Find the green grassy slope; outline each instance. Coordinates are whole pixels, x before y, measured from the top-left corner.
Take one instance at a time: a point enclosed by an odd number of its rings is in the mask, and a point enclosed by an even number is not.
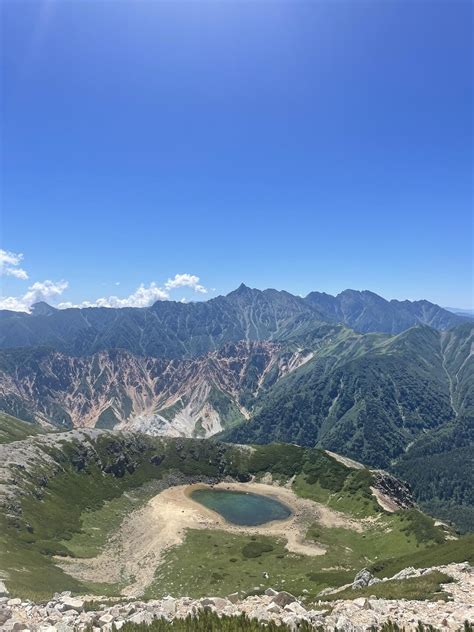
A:
[[[0,444],[13,442],[25,439],[30,436],[38,435],[43,433],[42,429],[38,426],[15,418],[0,411]]]

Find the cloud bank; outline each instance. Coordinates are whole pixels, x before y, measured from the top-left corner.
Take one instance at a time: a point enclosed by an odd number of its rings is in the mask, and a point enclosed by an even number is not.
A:
[[[170,298],[170,292],[178,288],[187,287],[197,293],[206,294],[209,290],[200,283],[200,278],[196,275],[186,273],[182,274],[176,274],[173,278],[169,278],[162,287],[153,282],[147,286],[143,283],[133,292],[129,296],[121,297],[114,295],[99,298],[92,301],[83,301],[79,303],[67,302],[62,302],[57,305],[58,309],[96,307],[147,307],[159,300],[166,300]],[[186,299],[181,299],[181,302],[186,302]],[[115,286],[121,283],[116,281]]]
[[[58,309],[97,307],[117,308],[126,307],[147,307],[159,300],[165,300],[170,298],[170,293],[179,288],[187,288],[199,294],[206,294],[209,290],[200,283],[200,279],[196,274],[182,273],[168,279],[161,288],[155,281],[147,285],[141,283],[130,295],[123,297],[113,295],[100,297],[94,300],[86,300],[79,303],[74,303],[70,301],[63,301],[56,305]],[[63,280],[59,281],[44,280],[36,282],[29,286],[26,292],[18,296],[0,297],[0,309],[29,312],[34,304],[40,301],[53,301],[63,294],[68,287],[68,282]],[[0,274],[4,276],[13,276],[20,280],[28,280],[28,274],[20,265],[24,255],[0,249]],[[121,282],[117,281],[114,285],[119,286]],[[181,301],[185,301],[184,297]]]
[[[78,304],[70,302],[63,302],[58,305],[58,309],[63,309],[76,307],[80,308],[89,307],[145,307],[150,305],[159,300],[164,300],[169,298],[169,293],[158,286],[153,282],[147,287],[142,283],[133,293],[126,297],[121,298],[114,295],[107,297],[102,297],[92,301],[84,301]]]
[[[86,300],[79,303],[68,301],[61,302],[57,305],[58,309],[92,307],[106,307],[110,308],[131,307],[147,307],[159,300],[165,300],[170,298],[170,292],[180,288],[188,288],[197,293],[204,294],[208,292],[207,288],[200,283],[200,279],[196,274],[182,273],[168,279],[161,288],[156,282],[151,282],[148,286],[142,283],[128,296],[122,297],[115,295],[100,297],[92,301]],[[26,292],[18,296],[0,297],[0,309],[15,311],[30,311],[32,305],[41,301],[53,301],[63,294],[68,287],[68,282],[64,280],[59,281],[46,280],[35,282],[27,288]],[[27,280],[30,276],[20,265],[23,260],[23,254],[0,249],[0,276],[10,276],[20,280]],[[119,286],[121,281],[116,281],[114,286]]]

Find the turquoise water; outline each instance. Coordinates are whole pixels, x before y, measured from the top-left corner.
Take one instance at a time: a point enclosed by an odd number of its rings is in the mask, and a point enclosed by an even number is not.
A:
[[[282,520],[288,518],[291,514],[291,510],[285,505],[274,499],[264,496],[252,493],[221,490],[209,488],[195,490],[191,494],[191,498],[208,508],[213,510],[219,513],[229,522],[239,525],[253,526],[276,520]]]

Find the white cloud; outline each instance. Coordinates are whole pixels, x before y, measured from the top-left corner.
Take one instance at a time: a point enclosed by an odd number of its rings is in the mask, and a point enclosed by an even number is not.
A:
[[[185,273],[186,274],[176,274],[173,279],[168,279],[165,284],[165,288],[169,290],[174,289],[181,287],[189,287],[196,292],[201,293],[206,293],[209,291],[204,286],[199,283],[200,279],[198,276]]]
[[[188,287],[195,292],[205,294],[209,290],[201,284],[198,275],[186,274],[178,274],[167,280],[163,288],[153,281],[147,286],[143,283],[128,296],[121,297],[114,295],[101,297],[91,301],[87,300],[79,303],[68,301],[61,302],[56,306],[61,309],[73,308],[98,307],[118,308],[125,307],[147,307],[160,300],[170,299],[170,292],[178,288]],[[23,295],[6,297],[0,297],[0,309],[29,312],[32,305],[40,301],[53,301],[65,291],[68,286],[68,281],[55,281],[47,280],[33,283]],[[8,274],[19,279],[28,279],[28,274],[19,265],[24,255],[10,252],[0,249],[0,274]],[[119,286],[121,282],[117,281],[114,285]],[[186,298],[182,298],[180,302],[186,302]]]
[[[4,309],[16,311],[23,311],[28,312],[33,304],[40,301],[48,301],[62,294],[68,286],[68,281],[62,281],[55,282],[50,280],[46,280],[41,282],[36,282],[29,287],[25,294],[15,297],[4,297],[0,298],[0,309]]]
[[[75,307],[83,308],[86,307],[146,307],[151,305],[158,300],[163,300],[169,298],[169,293],[165,290],[153,282],[147,288],[143,283],[131,294],[127,297],[122,298],[115,296],[103,297],[99,298],[94,301],[84,301],[78,304],[74,304],[70,302],[59,303],[58,308],[63,309]]]
[[[23,254],[19,253],[15,253],[1,249],[0,250],[0,275],[7,276],[12,276],[18,279],[23,280],[29,279],[26,271],[20,267],[18,267],[23,258]]]

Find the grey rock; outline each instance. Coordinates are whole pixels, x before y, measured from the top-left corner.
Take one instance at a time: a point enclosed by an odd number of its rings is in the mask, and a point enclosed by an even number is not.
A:
[[[266,596],[270,596],[272,597],[277,595],[278,593],[278,591],[277,591],[272,588],[267,588],[264,593]]]
[[[64,610],[76,610],[80,613],[84,608],[84,601],[85,600],[67,596],[69,597],[64,597],[61,601],[65,607],[64,606]]]
[[[369,581],[368,586],[371,586],[375,584],[381,583],[383,581],[379,578],[375,577]]]
[[[337,620],[336,625],[337,630],[340,632],[355,632],[356,628],[348,618],[344,616],[340,616]]]
[[[352,589],[362,588],[368,586],[371,579],[373,579],[373,576],[368,569],[365,568],[360,571],[357,574],[352,585]]]
[[[241,598],[241,594],[238,592],[234,592],[227,596],[227,599],[233,604],[237,603]]]
[[[285,591],[280,591],[282,592],[278,592],[272,599],[272,602],[275,603],[281,607],[285,607],[285,606],[294,602],[297,601],[296,597]]]
[[[9,593],[4,582],[0,580],[0,597],[6,597],[10,594]]]
[[[217,597],[213,597],[211,598],[205,598],[200,600],[201,605],[204,607],[208,606],[212,606],[219,610],[221,610],[227,606],[228,606],[230,602],[226,599],[221,598]]]
[[[290,612],[292,613],[303,617],[307,615],[307,611],[306,610],[299,602],[295,601],[285,606],[285,608],[284,608],[286,612]]]
[[[162,600],[161,607],[164,613],[169,616],[172,616],[176,614],[176,601],[174,598],[168,597]]]
[[[153,619],[153,615],[147,612],[138,612],[130,617],[129,617],[128,621],[132,623],[141,624],[146,624],[148,625],[152,623]]]
[[[17,598],[11,598],[13,599],[9,599],[7,603],[8,606],[18,606],[22,604],[21,599]]]

